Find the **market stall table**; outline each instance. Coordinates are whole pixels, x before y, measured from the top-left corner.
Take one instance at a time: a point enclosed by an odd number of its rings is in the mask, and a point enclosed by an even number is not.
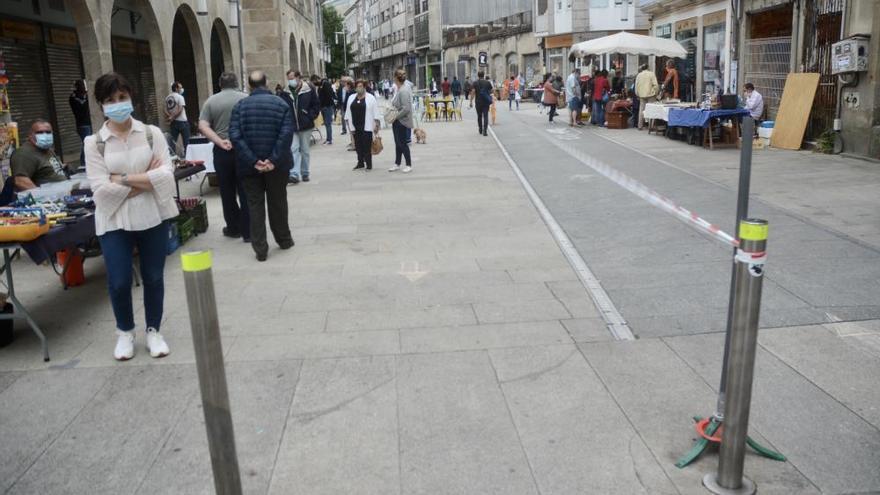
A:
[[[193,144],[192,141],[187,147],[185,159],[189,162],[202,162],[207,173],[215,173],[215,170],[213,160],[213,152],[214,144],[210,142]]]
[[[13,313],[0,313],[0,320],[8,320],[18,318],[24,318],[32,330],[41,341],[44,361],[49,361],[48,345],[45,335],[31,315],[17,297],[15,291],[12,260],[18,250],[24,250],[34,262],[39,265],[47,261],[51,263],[56,272],[54,257],[55,253],[68,249],[75,249],[92,241],[96,236],[94,215],[90,213],[82,217],[78,217],[74,223],[56,225],[45,234],[31,241],[25,242],[8,242],[0,243],[0,247],[3,251],[4,264],[0,268],[0,272],[5,271],[9,300],[13,306]],[[63,284],[65,274],[72,256],[68,256],[64,266],[59,274]]]
[[[656,121],[668,122],[668,114],[670,109],[675,108],[692,108],[697,105],[694,103],[668,103],[655,102],[651,103],[646,103],[643,118],[648,121],[648,133],[658,130],[655,127]]]
[[[205,164],[193,164],[185,167],[176,168],[174,171],[174,175],[176,188],[176,199],[180,200],[180,194],[179,183],[180,181],[195,175],[206,170]],[[201,184],[200,186],[200,195],[201,193]]]
[[[745,116],[749,116],[749,111],[745,109],[731,109],[727,110],[721,109],[712,110],[671,108],[668,113],[668,118],[667,122],[669,127],[683,127],[707,129],[704,140],[704,147],[707,140],[709,149],[714,149],[714,144],[713,131],[715,128],[715,121],[719,121],[726,119],[733,119],[733,145],[737,145],[739,138],[739,118]]]

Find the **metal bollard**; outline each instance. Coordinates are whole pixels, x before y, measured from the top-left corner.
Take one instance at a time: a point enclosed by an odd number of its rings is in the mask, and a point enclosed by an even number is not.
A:
[[[241,495],[242,489],[229,401],[212,274],[212,257],[210,251],[198,251],[181,254],[181,258],[198,374],[216,493],[220,495]]]
[[[754,133],[754,120],[748,116],[743,118],[742,127],[742,136],[749,136],[749,145],[745,145],[747,140],[743,137],[740,158],[740,167],[736,219],[735,223],[736,227],[735,235],[739,240],[739,230],[741,222],[748,217],[752,154],[752,137]],[[731,274],[731,279],[727,320],[721,377],[715,415],[717,421],[722,422],[725,405],[727,382],[727,368],[734,303],[734,294],[736,271],[736,262],[734,258]],[[734,248],[734,257],[737,252]]]
[[[727,371],[727,386],[724,413],[724,423],[717,474],[711,473],[704,476],[703,485],[712,492],[723,495],[754,494],[756,488],[754,482],[744,477],[743,472],[755,361],[763,277],[766,252],[768,225],[765,220],[747,219],[740,222],[740,245],[736,255],[735,290]]]

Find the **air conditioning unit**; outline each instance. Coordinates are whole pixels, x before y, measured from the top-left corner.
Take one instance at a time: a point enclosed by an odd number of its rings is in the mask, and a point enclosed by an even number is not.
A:
[[[840,41],[832,45],[831,63],[832,63],[832,74],[837,74],[868,71],[868,63],[869,37],[865,35],[856,35]]]

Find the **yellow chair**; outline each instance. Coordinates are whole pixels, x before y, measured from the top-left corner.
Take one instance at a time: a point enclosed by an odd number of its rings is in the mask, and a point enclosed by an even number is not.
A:
[[[454,121],[455,113],[454,106],[454,102],[451,97],[447,97],[443,100],[444,102],[445,116],[448,121],[451,117]]]
[[[462,110],[463,100],[464,99],[459,99],[459,101],[457,105],[453,105],[453,115],[459,119],[457,120],[463,120]]]
[[[424,99],[424,110],[422,115],[422,119],[426,121],[430,121],[436,119],[435,108],[430,98],[426,96]]]

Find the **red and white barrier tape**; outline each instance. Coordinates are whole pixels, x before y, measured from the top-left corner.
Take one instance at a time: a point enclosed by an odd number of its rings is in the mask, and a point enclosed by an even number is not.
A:
[[[560,143],[556,143],[559,147],[601,175],[655,206],[671,214],[695,228],[732,247],[739,247],[739,241],[733,236],[725,232],[715,225],[646,186],[638,181],[579,150],[574,149],[570,146]]]

